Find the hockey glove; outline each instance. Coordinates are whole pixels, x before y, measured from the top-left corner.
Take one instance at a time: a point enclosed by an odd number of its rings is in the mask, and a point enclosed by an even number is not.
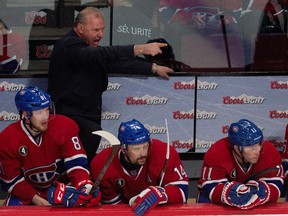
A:
[[[99,190],[99,188],[94,188],[93,186],[93,182],[90,180],[85,180],[81,182],[77,185],[78,190],[83,192],[89,195],[89,194],[93,196],[92,197],[89,201],[85,206],[87,207],[91,207],[95,206],[99,204],[101,198],[101,194]]]
[[[167,203],[168,199],[167,195],[164,188],[156,186],[149,186],[149,187],[136,196],[132,197],[129,201],[129,205],[132,207],[132,211],[138,216],[141,216],[148,213],[152,208],[159,204],[163,204]]]
[[[59,182],[55,182],[55,186],[51,186],[48,191],[48,200],[50,204],[55,205],[63,205],[61,206],[72,208],[72,207],[85,206],[91,200],[92,196],[80,191],[75,188],[70,186],[66,186],[65,184]]]
[[[251,191],[255,194],[257,194],[260,200],[258,201],[260,202],[255,205],[261,205],[267,202],[270,198],[270,189],[268,185],[265,181],[260,180],[256,181],[254,180],[250,180],[247,184],[246,182],[246,186],[250,187]]]
[[[228,204],[226,205],[234,206],[241,209],[249,209],[255,207],[255,203],[259,203],[259,198],[257,194],[253,194],[252,190],[247,186],[245,184],[241,184],[233,181],[234,182],[227,182],[223,188],[221,198],[223,203]]]

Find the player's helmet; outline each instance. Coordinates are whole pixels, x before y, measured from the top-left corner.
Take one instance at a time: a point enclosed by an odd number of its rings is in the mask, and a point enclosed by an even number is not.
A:
[[[243,147],[247,146],[251,146],[255,144],[261,143],[263,139],[263,135],[262,130],[257,127],[254,123],[250,121],[245,119],[242,119],[237,122],[231,124],[229,128],[228,134],[228,138],[230,143],[232,147],[235,145],[237,145],[241,152],[243,149]]]
[[[18,110],[20,114],[24,111],[26,111],[29,119],[32,115],[32,111],[39,110],[51,106],[51,99],[49,94],[43,91],[36,87],[31,86],[27,87],[26,87],[18,92],[15,97],[15,103]]]
[[[118,138],[121,143],[125,149],[127,146],[125,145],[130,145],[141,144],[147,142],[147,141],[150,142],[150,132],[146,129],[142,123],[135,119],[132,120],[127,122],[122,122],[119,127],[118,134]]]

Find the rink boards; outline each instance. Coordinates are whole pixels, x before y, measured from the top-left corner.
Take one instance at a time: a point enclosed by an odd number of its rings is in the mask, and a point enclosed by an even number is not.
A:
[[[261,206],[255,208],[251,210],[240,210],[235,208],[222,206],[213,204],[182,204],[168,205],[158,206],[151,210],[148,215],[162,216],[179,215],[234,215],[232,216],[241,215],[288,215],[288,203],[284,202],[277,202],[279,203],[268,204]],[[122,215],[134,215],[129,206],[125,204],[120,204],[118,205],[103,205],[92,208],[73,208],[73,209],[58,207],[49,207],[31,206],[9,207],[0,207],[0,215],[19,216],[35,216],[33,215],[50,216],[65,216],[63,215],[72,216],[76,216],[83,215],[88,216],[103,215],[107,216]]]

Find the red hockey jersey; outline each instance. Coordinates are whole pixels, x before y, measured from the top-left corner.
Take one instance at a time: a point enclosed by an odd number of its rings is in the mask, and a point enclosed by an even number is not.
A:
[[[200,178],[198,183],[199,189],[202,195],[206,195],[209,200],[214,203],[221,203],[221,195],[224,184],[228,181],[235,181],[243,183],[250,177],[253,175],[269,168],[275,168],[275,170],[268,172],[254,178],[255,181],[259,179],[268,183],[271,192],[269,202],[276,202],[280,196],[283,185],[283,168],[281,162],[281,155],[272,143],[265,141],[263,143],[259,159],[257,163],[249,166],[245,171],[237,161],[231,149],[231,145],[229,143],[228,138],[223,138],[212,145],[205,155]]]
[[[102,203],[111,204],[124,203],[128,203],[130,198],[138,194],[149,186],[159,186],[161,172],[164,165],[167,147],[167,144],[158,140],[153,139],[149,151],[147,161],[140,169],[137,176],[131,176],[125,168],[121,165],[120,158],[120,154],[121,150],[119,149],[102,179],[99,186],[102,196]],[[170,146],[170,157],[167,164],[166,171],[163,181],[162,187],[164,187],[168,196],[168,203],[185,203],[188,195],[188,178],[178,154],[174,148]],[[93,178],[96,179],[103,167],[112,151],[111,147],[104,150],[94,158],[91,164],[91,173]]]
[[[78,137],[78,133],[79,129],[75,122],[64,116],[57,115],[49,121],[48,130],[42,134],[39,144],[36,143],[24,125],[22,120],[13,123],[1,132],[0,137],[0,177],[2,189],[10,194],[19,198],[25,204],[29,204],[36,193],[47,200],[47,192],[49,188],[54,181],[58,180],[60,176],[66,173],[73,186],[76,186],[80,181],[90,179],[90,175],[88,168],[87,157]]]

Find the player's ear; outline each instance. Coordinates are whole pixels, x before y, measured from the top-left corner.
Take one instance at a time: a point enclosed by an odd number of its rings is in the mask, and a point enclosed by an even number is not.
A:
[[[234,151],[238,154],[241,154],[241,152],[237,145],[233,145],[233,147]]]
[[[22,114],[22,119],[25,119],[23,120],[28,121],[29,120],[28,115],[29,114],[25,111],[23,111]]]
[[[127,153],[127,149],[122,147],[121,150],[124,155],[128,154]]]

